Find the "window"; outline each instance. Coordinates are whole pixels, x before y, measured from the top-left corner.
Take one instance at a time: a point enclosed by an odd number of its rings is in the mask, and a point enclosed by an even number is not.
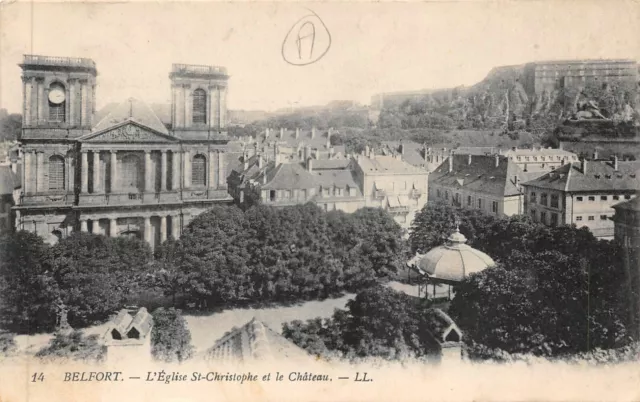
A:
[[[558,222],[558,214],[556,213],[551,213],[550,217],[551,219],[550,225],[553,226],[557,226]]]
[[[479,209],[483,208],[482,207],[482,199],[478,198],[477,203]]]
[[[613,200],[619,200],[619,196],[618,195],[614,195],[612,196]]]
[[[546,212],[541,212],[540,215],[540,222],[544,224],[548,223],[547,222],[546,216]]]
[[[196,89],[193,93],[193,112],[192,119],[195,124],[199,123],[203,124],[206,123],[206,92],[202,89]]]
[[[492,212],[494,213],[498,213],[498,203],[497,201],[493,201],[492,204]]]
[[[531,192],[530,195],[530,202],[532,203],[536,203],[537,199],[536,198],[536,194],[535,192]]]
[[[546,193],[541,193],[540,202],[541,204],[546,206],[547,204],[548,194]]]
[[[449,194],[447,190],[445,190],[445,198],[448,202],[449,198]]]
[[[204,155],[199,154],[194,156],[192,163],[192,186],[206,186],[206,159]]]
[[[588,220],[590,221],[594,221],[595,217],[593,216],[588,216]]]
[[[626,195],[624,196],[625,200],[628,200],[632,197],[630,195]]]
[[[65,122],[66,106],[65,92],[65,88],[61,84],[55,83],[50,86],[49,91],[49,98],[48,102],[49,112],[49,121],[56,122]]]
[[[65,190],[65,162],[63,157],[56,155],[49,157],[49,190]]]
[[[535,222],[537,221],[537,217],[536,210],[532,208],[530,213],[533,221]]]
[[[269,195],[270,202],[271,201],[275,201],[276,199],[276,190],[270,190]]]
[[[440,189],[437,189],[437,197],[440,198],[441,198],[441,193]]]
[[[577,198],[576,196],[576,201],[581,202],[583,201],[583,197],[582,196],[578,196]]]
[[[595,196],[589,196],[588,199],[590,201],[595,201]]]
[[[600,220],[607,220],[608,218],[608,216],[606,215],[600,215]]]
[[[608,199],[609,198],[605,195],[603,196],[602,196],[599,198],[603,201],[607,201]]]
[[[558,208],[559,204],[559,196],[556,194],[552,194],[551,197],[550,206],[554,208]]]
[[[307,190],[305,189],[301,189],[299,195],[300,193],[300,197],[302,201],[306,200],[307,196]]]
[[[582,216],[576,216],[575,220],[578,221],[582,221]]]
[[[470,206],[472,205],[472,198],[473,197],[469,196],[467,198],[467,205]]]

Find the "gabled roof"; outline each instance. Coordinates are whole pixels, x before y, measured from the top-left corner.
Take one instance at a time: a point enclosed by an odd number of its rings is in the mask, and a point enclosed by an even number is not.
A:
[[[344,189],[349,188],[355,188],[357,192],[357,196],[361,196],[362,193],[354,177],[354,173],[350,170],[334,170],[330,171],[314,172],[315,180],[318,185],[324,187],[333,188],[335,187]]]
[[[469,155],[453,155],[448,158],[436,169],[430,174],[429,183],[439,184],[448,187],[457,187],[471,191],[494,195],[499,197],[517,195],[521,193],[517,186],[515,175],[522,182],[523,178],[528,179],[532,176],[524,174],[518,165],[505,156],[473,155],[469,164]],[[449,173],[449,158],[453,158],[453,169]],[[496,167],[496,156],[499,160]]]
[[[319,170],[344,170],[348,168],[352,160],[345,158],[342,159],[314,159],[312,163],[313,169],[314,171]]]
[[[524,183],[525,185],[570,192],[626,191],[633,190],[640,190],[640,161],[619,161],[617,171],[613,161],[586,161],[586,169],[583,173],[581,162],[567,164],[556,169],[555,171],[549,172],[538,178]]]
[[[279,334],[271,329],[263,323],[255,318],[240,328],[233,329],[216,342],[205,354],[204,358],[208,360],[237,361],[274,360],[282,361],[286,359],[303,359],[307,360],[312,358],[307,352]]]
[[[104,335],[107,343],[112,345],[119,344],[138,344],[148,336],[149,336],[153,325],[153,319],[144,306],[137,311],[136,316],[131,316],[127,309],[122,309],[110,322]]]
[[[267,183],[261,186],[262,189],[306,189],[313,188],[317,186],[316,178],[299,163],[281,163],[274,168],[266,171],[267,179]]]
[[[127,121],[133,121],[163,134],[169,134],[167,129],[150,107],[145,103],[134,98],[130,98],[117,106],[112,108],[108,114],[96,123],[92,130],[94,132],[102,131],[113,126],[120,124]]]

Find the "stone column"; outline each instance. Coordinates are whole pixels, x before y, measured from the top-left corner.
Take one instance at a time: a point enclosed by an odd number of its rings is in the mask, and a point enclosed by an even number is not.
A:
[[[191,186],[191,164],[190,151],[188,150],[183,152],[184,160],[184,187],[186,188],[190,188]]]
[[[41,152],[36,152],[36,162],[37,176],[36,192],[42,192],[46,190],[44,183],[44,153],[40,151]]]
[[[185,109],[185,127],[191,127],[193,124],[192,114],[193,110],[193,95],[191,89],[191,85],[185,83],[184,87]]]
[[[88,193],[88,158],[87,154],[89,152],[86,150],[81,150],[81,193]]]
[[[145,192],[150,192],[154,191],[154,189],[151,182],[151,151],[149,150],[145,150]]]
[[[66,161],[65,172],[65,178],[67,182],[66,185],[66,191],[69,192],[73,192],[74,190],[74,173],[73,158],[73,154],[71,153],[67,153],[65,161]]]
[[[24,102],[23,111],[24,109],[23,124],[30,127],[32,119],[32,111],[31,104],[32,94],[33,78],[23,78],[24,88]]]
[[[161,184],[160,191],[166,191],[167,187],[167,168],[168,170],[167,161],[167,151],[165,150],[161,150]]]
[[[172,231],[172,236],[174,239],[178,239],[180,235],[180,214],[176,214],[171,217]]]
[[[181,160],[179,151],[173,151],[172,156],[172,166],[173,170],[172,181],[172,190],[177,190],[181,188],[181,173],[180,175],[181,170],[180,168],[181,164]]]
[[[65,122],[73,124],[71,120],[71,110],[73,106],[73,104],[71,100],[71,96],[70,83],[68,83],[65,87]]]
[[[117,159],[117,150],[111,150],[110,153],[110,193],[114,193],[118,186],[118,182]]]
[[[207,106],[208,106],[208,119],[209,117],[208,123],[209,127],[213,129],[217,129],[216,105],[216,100],[213,94],[217,87],[215,86],[209,86],[208,97],[209,102]]]
[[[226,173],[224,167],[224,163],[225,153],[223,152],[219,152],[218,155],[218,188],[222,188],[226,187]]]
[[[165,215],[160,216],[160,243],[166,242],[167,238],[167,220]]]
[[[93,151],[93,193],[97,193],[101,192],[102,187],[101,183],[100,172],[100,151]]]
[[[112,237],[116,237],[117,235],[117,218],[113,217],[114,218],[110,218],[109,236]]]
[[[151,217],[148,216],[144,217],[144,240],[149,243],[151,243],[151,225],[150,218]]]
[[[42,79],[38,79],[37,82],[37,91],[38,113],[38,122],[42,122],[46,119],[45,118],[44,112],[46,103],[44,87],[44,80]]]
[[[85,80],[80,81],[81,85],[81,97],[80,114],[81,126],[84,127],[89,125],[88,115],[87,110],[88,106],[87,97],[88,96],[87,89],[87,81]]]
[[[209,161],[208,167],[207,182],[208,180],[207,187],[210,188],[216,188],[217,184],[215,180],[215,171],[217,167],[216,164],[216,151],[214,150],[209,150],[208,157],[208,163]]]
[[[24,194],[30,194],[33,190],[32,182],[33,174],[32,163],[33,165],[33,154],[31,150],[26,150],[24,153],[25,162],[24,163],[24,173],[23,177],[24,187]]]
[[[80,220],[81,226],[80,230],[83,232],[88,232],[87,220],[85,219]]]

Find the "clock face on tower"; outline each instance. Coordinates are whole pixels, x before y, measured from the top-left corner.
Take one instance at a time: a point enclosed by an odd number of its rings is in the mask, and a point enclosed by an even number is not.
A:
[[[49,101],[54,104],[59,104],[65,101],[65,94],[63,90],[59,88],[55,88],[49,91]]]

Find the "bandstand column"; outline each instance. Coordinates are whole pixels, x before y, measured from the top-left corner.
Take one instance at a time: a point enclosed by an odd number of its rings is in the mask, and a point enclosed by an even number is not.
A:
[[[167,151],[165,150],[161,150],[161,184],[160,191],[166,191],[167,187],[166,185],[167,181]]]
[[[87,192],[88,194],[88,161],[87,150],[82,150],[81,153],[81,192],[86,194]]]
[[[145,191],[147,192],[151,192],[154,190],[151,181],[151,151],[149,150],[145,150]]]
[[[93,151],[93,193],[98,193],[101,191],[102,185],[101,187],[100,176],[100,151]]]
[[[164,243],[167,239],[167,220],[165,215],[160,216],[160,243]]]
[[[111,150],[110,153],[110,192],[113,194],[118,187],[118,183],[117,160],[117,151],[115,150]]]

